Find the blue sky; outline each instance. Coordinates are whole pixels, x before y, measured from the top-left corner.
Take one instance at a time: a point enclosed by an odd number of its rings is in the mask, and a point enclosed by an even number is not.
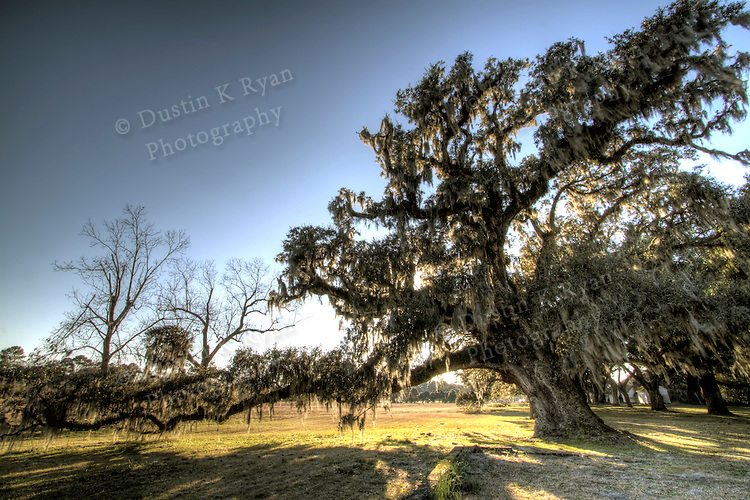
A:
[[[404,2],[256,2],[32,1],[3,4],[0,17],[0,109],[4,110],[0,126],[0,232],[0,348],[20,344],[28,353],[55,328],[72,304],[65,295],[77,284],[75,276],[52,272],[51,262],[75,259],[86,252],[88,242],[78,234],[89,217],[98,222],[119,216],[126,204],[144,205],[157,229],[184,229],[191,237],[190,257],[215,260],[220,266],[229,257],[261,257],[271,264],[290,226],[328,223],[327,202],[344,186],[378,195],[383,184],[373,154],[355,135],[364,126],[377,129],[384,114],[392,111],[396,91],[418,81],[427,66],[441,60],[450,64],[461,51],[472,51],[478,67],[489,57],[533,57],[553,43],[574,36],[585,40],[587,52],[607,49],[605,38],[637,24],[667,2],[634,0],[626,2],[529,0],[524,2],[486,1],[448,2],[421,0]],[[295,329],[251,341],[256,347],[292,343],[332,347],[338,342],[337,323],[321,306],[309,306]],[[179,117],[144,128],[141,117],[174,106],[181,110]],[[740,182],[745,169],[726,163],[713,170],[724,182]],[[717,144],[735,150],[746,146],[748,127],[744,125],[732,139]],[[256,119],[251,135],[234,133],[233,122]],[[165,158],[160,145],[158,140],[185,148]],[[732,33],[737,47],[748,51],[747,32]],[[209,136],[217,126],[225,141],[216,147]],[[118,119],[130,122],[129,133],[118,134]],[[244,96],[242,79],[254,81]],[[268,124],[259,126],[262,113],[269,115]]]

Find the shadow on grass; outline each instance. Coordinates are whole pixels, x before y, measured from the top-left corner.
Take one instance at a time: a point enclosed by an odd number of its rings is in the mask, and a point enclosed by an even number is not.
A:
[[[654,412],[646,408],[593,407],[595,411],[611,426],[629,431],[637,436],[639,441],[653,444],[668,450],[700,454],[706,454],[706,447],[712,447],[718,450],[728,446],[747,445],[750,434],[750,408],[744,407],[733,408],[734,416],[707,415],[705,407],[688,405],[671,406],[670,412]],[[659,435],[663,439],[654,439]]]
[[[209,451],[200,456],[182,451],[163,451],[152,443],[144,445],[128,443],[82,450],[59,450],[48,453],[32,452],[13,452],[0,456],[0,498],[27,499],[100,498],[303,498],[399,498],[413,492],[441,459],[433,449],[403,440],[385,444],[383,452],[344,445],[319,447],[302,445],[278,446],[256,445],[210,455]]]
[[[710,468],[711,460],[690,460],[678,464],[655,461],[641,461],[612,456],[507,455],[489,453],[471,454],[463,474],[464,490],[473,494],[473,498],[512,499],[550,498],[569,499],[596,499],[607,498],[624,500],[645,498],[676,499],[698,497],[745,500],[750,483],[746,470],[740,467],[716,470]]]
[[[630,408],[606,406],[594,407],[594,411],[613,427],[631,432],[634,436],[632,443],[618,443],[563,439],[552,441],[529,439],[522,446],[531,454],[496,454],[492,452],[472,455],[465,477],[467,488],[477,498],[515,499],[522,498],[613,498],[624,499],[647,498],[679,499],[696,496],[707,498],[747,499],[750,484],[750,408],[731,408],[735,415],[730,417],[707,415],[705,408],[674,404],[669,412],[653,412],[646,408]],[[491,448],[497,445],[494,433],[467,429],[462,434],[464,440]],[[536,450],[546,453],[556,449],[572,451],[583,455],[562,456],[532,453]]]

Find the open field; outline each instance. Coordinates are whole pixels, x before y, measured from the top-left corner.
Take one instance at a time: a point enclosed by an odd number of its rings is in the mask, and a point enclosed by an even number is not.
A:
[[[409,498],[457,445],[511,446],[522,453],[468,453],[460,466],[465,498],[551,499],[556,498],[704,498],[743,499],[750,497],[750,408],[732,408],[737,417],[706,416],[705,408],[673,405],[670,413],[656,414],[645,408],[595,407],[596,412],[611,425],[635,433],[638,442],[627,444],[572,442],[557,443],[530,439],[533,423],[523,405],[471,415],[461,413],[453,404],[398,404],[389,413],[379,412],[374,425],[369,421],[363,438],[358,432],[339,434],[334,417],[323,409],[313,410],[303,419],[287,405],[277,405],[274,420],[252,421],[249,427],[239,418],[222,425],[200,423],[188,432],[165,438],[149,437],[141,441],[109,432],[65,433],[48,443],[41,439],[29,439],[0,454],[0,498],[263,498]],[[555,450],[575,452],[567,455],[539,454]]]

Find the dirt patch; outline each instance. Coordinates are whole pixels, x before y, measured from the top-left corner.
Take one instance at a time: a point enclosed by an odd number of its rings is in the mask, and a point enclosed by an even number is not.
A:
[[[483,453],[473,453],[469,459],[470,466],[465,469],[466,498],[529,499],[555,499],[559,498],[598,499],[606,498],[623,500],[648,498],[679,499],[698,497],[714,499],[747,499],[750,488],[750,474],[745,470],[738,469],[716,470],[707,462],[696,471],[697,462],[684,463],[683,474],[669,473],[664,470],[675,466],[675,457],[656,456],[646,459],[638,459],[604,456],[537,454],[497,454],[489,450]]]

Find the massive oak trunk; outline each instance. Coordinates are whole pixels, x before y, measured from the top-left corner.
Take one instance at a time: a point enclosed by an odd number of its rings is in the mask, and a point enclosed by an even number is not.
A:
[[[524,363],[509,364],[507,369],[520,387],[528,396],[535,420],[534,437],[617,436],[618,432],[606,425],[590,408],[583,390],[573,379],[565,374],[558,358],[552,353],[540,349],[533,352]]]
[[[586,401],[585,393],[570,376],[566,376],[559,359],[555,354],[546,350],[529,347],[528,351],[523,352],[519,349],[506,353],[491,347],[478,345],[469,347],[440,358],[431,360],[423,365],[412,369],[410,378],[412,386],[425,382],[440,374],[456,370],[474,368],[495,370],[501,374],[505,382],[517,384],[529,398],[531,412],[535,419],[534,436],[538,438],[551,437],[621,437],[620,433],[607,425],[593,412]],[[397,392],[404,388],[395,380],[392,391]],[[509,354],[512,359],[508,359],[505,354]]]

